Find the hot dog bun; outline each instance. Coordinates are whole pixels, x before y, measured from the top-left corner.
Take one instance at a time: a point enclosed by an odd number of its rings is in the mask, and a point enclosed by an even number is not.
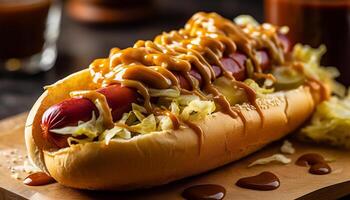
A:
[[[272,94],[257,100],[259,106],[263,113],[263,120],[255,109],[250,104],[235,106],[242,111],[244,118],[233,118],[220,112],[215,113],[199,123],[204,135],[200,136],[187,126],[174,131],[168,131],[136,136],[128,140],[113,140],[107,145],[103,142],[95,142],[75,145],[63,149],[52,151],[50,146],[42,140],[40,124],[43,113],[48,107],[69,97],[69,92],[82,89],[96,89],[97,87],[92,81],[88,70],[82,70],[56,83],[48,88],[37,101],[30,112],[25,129],[25,138],[29,156],[36,166],[47,172],[60,183],[68,187],[96,190],[128,190],[153,186],[163,184],[189,176],[195,175],[237,160],[251,153],[260,149],[271,142],[280,139],[300,126],[304,121],[308,119],[321,98],[321,92],[315,89],[311,90],[308,86],[301,86],[296,89]]]
[[[61,100],[69,97],[69,92],[76,90],[87,89],[97,89],[97,85],[93,83],[90,75],[89,70],[83,70],[73,74],[59,81],[52,85],[47,87],[45,92],[41,95],[33,106],[28,116],[25,127],[25,139],[29,157],[33,164],[47,172],[45,166],[42,161],[42,151],[39,149],[48,149],[52,148],[51,144],[44,141],[41,135],[41,120],[42,116],[46,109],[52,105],[61,101]]]

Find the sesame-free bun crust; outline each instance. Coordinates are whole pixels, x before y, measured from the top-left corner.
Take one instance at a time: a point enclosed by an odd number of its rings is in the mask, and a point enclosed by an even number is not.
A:
[[[177,130],[160,132],[136,136],[129,140],[117,139],[113,140],[107,145],[103,142],[95,142],[75,145],[55,151],[50,150],[51,147],[42,140],[40,124],[43,112],[50,106],[63,100],[68,97],[70,91],[82,89],[96,89],[97,86],[92,83],[88,70],[84,70],[68,77],[49,87],[38,100],[33,107],[28,118],[25,131],[25,138],[29,156],[34,163],[43,170],[47,172],[61,184],[69,187],[96,190],[129,190],[137,188],[142,188],[165,184],[172,181],[204,172],[237,160],[260,149],[266,145],[283,137],[297,128],[310,117],[319,99],[320,91],[311,92],[309,87],[304,86],[288,91],[278,92],[257,100],[263,114],[263,118],[261,118],[255,108],[248,104],[234,106],[242,112],[243,117],[232,118],[220,112],[215,113],[197,124],[203,129],[203,135],[200,135],[188,127],[184,126]]]

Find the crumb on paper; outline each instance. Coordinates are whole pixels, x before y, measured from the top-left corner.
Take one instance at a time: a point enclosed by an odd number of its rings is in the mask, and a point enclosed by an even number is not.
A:
[[[248,165],[248,167],[251,167],[257,165],[263,165],[273,162],[278,162],[283,164],[287,164],[291,163],[291,159],[281,154],[275,154],[269,157],[259,159],[255,161]]]
[[[292,143],[287,140],[286,139],[280,149],[281,152],[285,154],[293,154],[295,153],[295,149],[292,144]]]

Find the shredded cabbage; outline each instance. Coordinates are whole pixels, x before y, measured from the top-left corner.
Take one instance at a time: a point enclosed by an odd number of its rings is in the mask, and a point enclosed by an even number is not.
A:
[[[112,138],[117,138],[130,139],[132,136],[131,132],[138,134],[148,134],[153,132],[160,131],[169,130],[173,128],[173,123],[169,116],[164,115],[156,116],[151,114],[146,117],[143,113],[144,107],[136,104],[132,104],[132,110],[128,114],[124,114],[123,118],[117,122],[114,128],[103,132],[101,136],[100,134],[99,141],[104,140],[107,145]],[[183,120],[196,121],[203,119],[210,114],[215,111],[215,103],[210,101],[203,101],[192,95],[183,95],[176,99],[171,103],[169,107],[169,111]],[[124,126],[120,128],[119,124],[123,124],[127,125],[130,129],[126,129]],[[189,105],[184,106],[186,101]],[[131,120],[130,120],[133,116],[137,116]],[[181,106],[180,103],[184,103]]]
[[[171,119],[169,118],[171,117],[165,116],[158,116],[159,122],[159,124],[157,130],[158,131],[170,130],[173,129],[173,123]]]
[[[129,115],[134,114],[139,121],[141,121],[146,118],[145,117],[142,113],[147,113],[146,109],[143,107],[134,103],[132,105],[132,113]]]
[[[280,151],[285,154],[294,154],[295,152],[295,148],[294,148],[292,143],[290,141],[286,140],[284,140],[284,142],[282,146],[280,147]]]
[[[177,89],[155,89],[149,88],[149,92],[150,96],[155,97],[166,97],[175,98],[180,96],[180,91]]]
[[[134,112],[137,111],[141,113],[147,113],[147,112],[146,108],[137,104],[133,103],[132,104],[132,109]]]
[[[254,26],[258,26],[260,25],[252,16],[248,15],[240,15],[235,18],[234,17],[234,22],[238,25],[244,26],[249,25]]]
[[[104,141],[107,146],[112,139],[131,139],[133,136],[141,134],[148,134],[153,132],[169,130],[173,128],[173,122],[169,116],[165,115],[154,116],[153,114],[147,115],[147,110],[143,106],[133,103],[131,111],[123,114],[122,118],[116,122],[114,127],[108,130],[103,128],[103,115],[99,115],[97,119],[95,113],[92,113],[92,119],[86,122],[79,122],[77,126],[70,126],[58,129],[49,130],[54,133],[66,135],[73,135],[67,139],[69,145],[81,144],[94,141],[98,138],[98,141]],[[192,95],[182,95],[172,99],[171,103],[166,108],[173,114],[182,120],[197,121],[203,119],[215,111],[215,103],[211,101],[202,101],[198,96]],[[95,102],[99,112],[103,112],[98,102]],[[86,136],[81,139],[75,138],[78,136]]]
[[[67,140],[67,141],[70,147],[71,146],[77,144],[82,144],[86,143],[91,142],[94,140],[91,138],[80,139],[72,137],[69,137]]]
[[[311,124],[302,129],[300,135],[299,133],[299,138],[303,140],[311,140],[320,143],[325,143],[333,146],[337,146],[341,147],[350,148],[350,95],[349,95],[342,99],[332,97],[329,101],[325,101],[318,105],[316,111],[313,116],[311,120]]]
[[[126,129],[121,127],[115,126],[114,128],[107,130],[104,131],[99,137],[99,141],[103,141],[104,140],[107,145],[109,144],[110,140],[111,140],[116,137],[124,139],[130,139],[132,136],[130,131]]]
[[[95,141],[97,137],[99,141],[104,141],[107,145],[112,140],[116,138],[123,139],[129,139],[138,134],[147,134],[158,131],[168,130],[173,128],[173,123],[170,117],[165,115],[156,116],[149,114],[143,106],[136,104],[132,104],[132,109],[129,113],[124,113],[122,118],[118,121],[112,129],[106,130],[103,126],[103,116],[101,113],[97,119],[95,113],[92,113],[92,119],[86,122],[78,122],[78,126],[70,126],[58,129],[52,129],[51,132],[66,135],[73,135],[68,140],[69,144],[82,143]],[[332,140],[332,143],[337,143],[339,138],[350,137],[345,132],[350,126],[350,108],[350,97],[340,101],[333,98],[328,102],[322,103],[318,108],[310,126],[303,129],[304,136],[318,140]],[[175,87],[168,89],[158,89],[150,88],[149,93],[151,97],[159,97],[160,108],[166,109],[183,121],[197,121],[202,120],[216,110],[215,102],[201,100],[197,95],[180,95],[179,89]],[[295,45],[292,53],[293,61],[302,63],[303,71],[307,77],[331,84],[335,92],[340,96],[345,93],[344,87],[334,81],[334,77],[338,76],[339,72],[334,68],[326,67],[328,68],[320,67],[320,60],[326,49],[324,45],[316,49],[298,44]],[[247,101],[245,91],[238,87],[231,81],[224,77],[220,77],[213,82],[214,86],[224,95],[231,105],[239,104]],[[252,88],[257,94],[260,97],[274,92],[273,82],[267,78],[262,86],[250,78],[254,77],[254,66],[249,58],[246,63],[248,78],[243,82],[248,86]],[[234,19],[235,23],[242,26],[248,26],[254,28],[261,25],[250,16],[242,15]],[[95,102],[100,113],[104,112],[98,102]],[[269,24],[263,24],[262,27],[268,28]],[[324,120],[330,120],[330,123],[324,123]],[[350,147],[350,141],[349,144],[342,144]]]
[[[141,123],[131,126],[130,128],[138,133],[145,134],[153,132],[155,132],[157,128],[157,125],[155,116],[152,114],[142,120]]]
[[[171,112],[177,116],[180,114],[180,109],[177,103],[173,102],[172,102],[170,106],[170,112]],[[195,99],[198,100],[200,99]]]
[[[292,160],[284,155],[282,154],[274,154],[274,155],[256,160],[247,166],[250,167],[257,165],[264,165],[268,164],[272,162],[278,162],[283,164],[287,164],[291,163]]]
[[[302,129],[299,134],[299,138],[303,140],[313,141],[319,143],[324,143],[335,146],[350,148],[350,95],[344,97],[346,92],[346,90],[344,86],[333,79],[339,75],[339,71],[333,67],[321,67],[320,64],[321,57],[326,51],[326,47],[322,44],[317,50],[305,45],[298,44],[294,46],[293,53],[293,59],[302,62],[305,75],[308,77],[330,84],[332,88],[333,93],[341,97],[345,98],[340,99],[334,96],[329,101],[325,101],[318,105],[309,125]]]
[[[195,100],[200,100],[200,98],[198,96],[194,95],[182,95],[180,96],[174,100],[175,103],[180,106],[186,106],[191,102]]]
[[[261,87],[252,79],[247,79],[243,82],[246,84],[250,87],[256,92],[258,96],[262,96],[266,94],[269,94],[274,92],[274,88],[268,88],[270,89],[262,87]]]
[[[208,115],[215,111],[216,107],[215,108],[215,103],[211,101],[207,101],[195,100],[193,102],[192,100],[186,108],[182,111],[181,116],[180,114],[181,119],[191,121],[197,121],[203,119]]]
[[[74,137],[81,136],[85,136],[89,138],[90,140],[96,137],[104,130],[103,123],[103,115],[101,113],[98,118],[96,120],[96,116],[94,112],[92,112],[92,119],[86,122],[79,121],[77,126],[68,126],[63,128],[57,129],[51,129],[50,131],[57,134],[67,135],[71,135]],[[100,104],[97,100],[96,105],[97,109],[98,108],[99,113],[100,113],[104,112],[103,111]]]
[[[326,83],[331,85],[333,93],[337,94],[339,96],[344,96],[346,92],[346,88],[342,85],[334,80],[339,75],[339,71],[334,67],[321,67],[320,64],[321,57],[323,56],[326,51],[325,45],[321,45],[320,47],[316,49],[311,47],[307,45],[296,44],[293,49],[292,55],[294,60],[298,61],[303,63],[303,69],[306,76]]]

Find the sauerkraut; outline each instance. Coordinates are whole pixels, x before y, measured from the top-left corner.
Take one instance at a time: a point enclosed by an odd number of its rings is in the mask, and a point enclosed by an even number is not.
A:
[[[303,140],[312,141],[319,143],[323,143],[328,144],[334,146],[342,147],[350,149],[350,95],[349,95],[342,99],[336,97],[332,97],[329,101],[325,101],[318,105],[316,111],[313,116],[309,125],[308,125],[302,129],[298,137]]]

